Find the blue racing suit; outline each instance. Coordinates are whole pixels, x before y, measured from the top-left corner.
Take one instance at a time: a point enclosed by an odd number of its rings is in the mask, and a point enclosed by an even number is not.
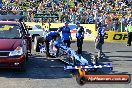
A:
[[[104,43],[104,39],[105,31],[105,27],[101,26],[98,30],[98,33],[96,39],[97,40],[95,46],[97,50],[98,54],[98,58],[101,58],[102,53],[103,54],[102,50],[102,46]]]
[[[59,33],[55,32],[50,32],[46,34],[45,39],[49,41],[53,40],[57,35]]]
[[[49,56],[50,56],[49,51],[49,42],[57,37],[58,33],[56,32],[50,32],[46,34],[45,37],[46,50],[46,55]]]
[[[71,28],[67,27],[64,26],[60,28],[59,31],[60,32],[62,32],[62,38],[64,43],[69,47],[70,47],[71,41],[70,43],[71,32],[70,34],[70,29]]]

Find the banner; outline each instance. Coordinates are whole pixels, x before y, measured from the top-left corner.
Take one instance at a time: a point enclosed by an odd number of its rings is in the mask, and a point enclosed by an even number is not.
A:
[[[106,42],[126,42],[128,39],[127,33],[125,32],[116,32],[108,31],[107,33],[106,31],[105,37],[104,37]]]
[[[126,32],[117,32],[111,31],[107,31],[105,34],[104,38],[105,42],[127,42],[128,38],[128,36]],[[93,35],[97,36],[97,32],[96,31],[94,35],[93,33]],[[95,38],[96,38],[96,37],[95,36]]]

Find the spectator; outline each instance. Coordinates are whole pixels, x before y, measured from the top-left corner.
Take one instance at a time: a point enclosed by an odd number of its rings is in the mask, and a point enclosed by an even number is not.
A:
[[[71,12],[71,22],[75,24],[76,20],[76,16],[77,18],[76,13],[77,12],[73,12],[72,14]]]
[[[114,31],[118,31],[118,24],[119,26],[118,21],[120,19],[117,18],[115,14],[113,16],[112,22],[113,20],[113,29]]]
[[[77,8],[78,5],[78,1],[76,0],[74,0],[74,4]]]
[[[122,19],[123,21],[125,16],[127,19],[127,21],[131,21],[132,19],[132,17],[130,16],[127,17],[128,14],[131,14],[132,10],[131,9],[131,5],[132,1],[130,0],[74,0],[72,8],[67,4],[65,0],[5,0],[7,1],[3,2],[2,8],[1,10],[2,14],[8,14],[6,13],[17,14],[21,12],[21,11],[25,11],[25,13],[29,13],[28,14],[27,18],[30,19],[27,21],[34,21],[33,19],[33,15],[37,13],[55,13],[59,14],[61,19],[60,18],[59,22],[69,21],[68,22],[74,23],[78,21],[79,21],[84,24],[86,23],[93,24],[91,23],[96,23],[98,26],[100,22],[105,22],[106,25],[107,23],[110,29],[111,22],[114,26],[114,30],[118,30],[117,29],[119,25],[119,21],[120,23]],[[122,15],[123,13],[124,17],[123,18],[116,16],[118,15]],[[29,6],[31,10],[32,8],[32,12],[28,12]],[[111,15],[114,13],[116,13],[115,16],[111,17]],[[72,11],[69,11],[69,9],[72,9]],[[109,12],[109,14],[105,14],[108,12]],[[117,20],[115,22],[115,19],[119,19]],[[111,18],[114,18],[112,21]],[[118,11],[118,13],[116,12],[114,11]],[[29,18],[32,17],[32,19]],[[54,21],[55,20],[51,21],[54,22]]]
[[[87,19],[87,23],[90,24],[94,24],[94,15],[93,14],[89,14],[88,18]]]
[[[131,46],[132,38],[132,23],[131,20],[127,26],[128,37],[127,46]]]
[[[131,21],[132,23],[132,14],[130,14],[128,18],[128,22],[130,22]]]

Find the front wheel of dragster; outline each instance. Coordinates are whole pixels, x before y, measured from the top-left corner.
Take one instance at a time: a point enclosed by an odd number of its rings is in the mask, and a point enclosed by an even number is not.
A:
[[[84,85],[86,82],[86,78],[84,76],[80,76],[76,78],[77,83],[80,85]]]
[[[39,44],[43,44],[44,42],[44,38],[40,36],[36,36],[34,40],[34,46],[33,46],[35,51],[38,52],[40,52]]]
[[[86,78],[83,76],[85,75],[84,70],[80,69],[79,69],[77,70],[76,71],[76,80],[79,85],[84,85],[86,82]],[[81,72],[80,73],[80,71],[81,71]]]

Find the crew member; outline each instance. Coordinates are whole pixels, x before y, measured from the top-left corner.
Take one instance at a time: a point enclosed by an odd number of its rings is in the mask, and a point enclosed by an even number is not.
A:
[[[57,37],[58,33],[59,32],[49,32],[45,35],[45,39],[46,49],[46,55],[47,57],[51,57],[49,51],[49,47],[50,41],[55,39]]]
[[[77,25],[76,30],[77,30],[76,35],[77,41],[78,53],[78,54],[82,54],[82,48],[84,36],[84,29],[81,25],[80,27],[80,22],[77,22],[76,25]]]
[[[54,46],[57,48],[56,57],[60,56],[59,55],[59,48],[60,44],[61,44],[65,43],[61,40],[61,38],[60,34],[58,34],[54,42]]]
[[[128,37],[127,46],[131,46],[132,36],[132,21],[130,21],[127,27]]]
[[[65,46],[70,47],[71,41],[70,43],[70,39],[73,39],[71,37],[70,28],[68,26],[68,22],[65,22],[65,26],[62,27],[57,30],[58,32],[62,32],[62,36],[63,42],[67,45]]]
[[[97,36],[95,40],[95,48],[97,49],[98,55],[98,59],[100,59],[103,54],[102,50],[102,46],[104,43],[104,39],[105,29],[105,25],[103,25],[99,27],[97,31],[97,33],[98,31]]]

